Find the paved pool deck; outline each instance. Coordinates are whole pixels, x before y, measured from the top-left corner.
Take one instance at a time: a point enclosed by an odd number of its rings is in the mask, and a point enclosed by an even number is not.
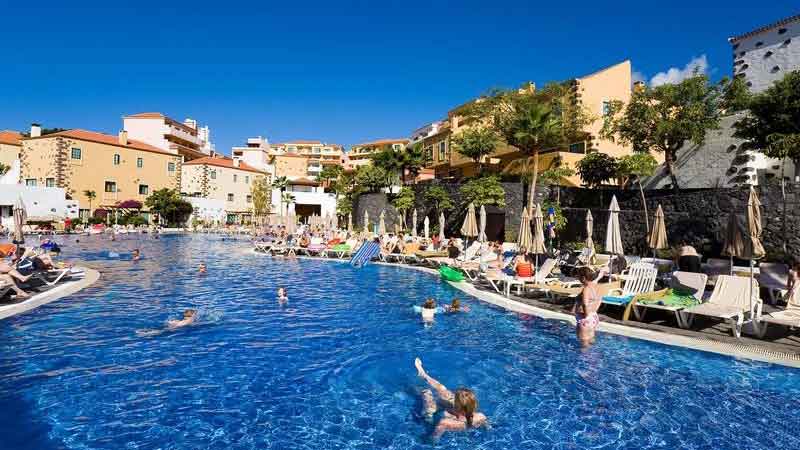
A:
[[[93,284],[99,279],[100,275],[98,271],[80,266],[84,271],[84,276],[73,280],[69,280],[59,283],[52,287],[41,287],[39,292],[34,294],[31,298],[19,303],[6,304],[0,303],[0,320],[18,315],[63,298],[75,293]]]

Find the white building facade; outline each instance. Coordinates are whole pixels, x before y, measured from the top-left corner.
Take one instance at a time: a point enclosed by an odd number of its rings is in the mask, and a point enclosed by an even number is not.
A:
[[[177,121],[157,112],[146,112],[123,117],[123,129],[128,132],[128,137],[151,145],[176,154],[183,155],[186,161],[213,155],[214,146],[210,141],[210,129],[206,126],[198,128],[197,120],[187,119],[182,122]]]
[[[13,208],[20,197],[25,205],[26,214],[29,218],[42,217],[51,217],[77,219],[79,213],[78,202],[66,199],[65,190],[61,188],[45,187],[33,187],[17,184],[13,185],[3,185],[0,189],[0,224],[7,229],[14,231]]]

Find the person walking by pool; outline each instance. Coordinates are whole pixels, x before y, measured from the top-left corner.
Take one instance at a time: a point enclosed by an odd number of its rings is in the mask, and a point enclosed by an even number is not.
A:
[[[597,280],[604,275],[603,270],[596,276],[594,272],[588,267],[582,267],[577,270],[576,277],[583,286],[583,290],[573,306],[572,312],[575,316],[576,322],[576,335],[581,344],[584,348],[593,344],[595,340],[595,333],[600,321],[599,316],[597,312],[601,303],[601,297],[598,290]]]
[[[167,326],[172,329],[174,329],[190,325],[194,322],[197,316],[197,311],[190,309],[184,310],[183,318],[179,320],[170,320],[167,322]]]
[[[442,414],[433,432],[433,437],[437,438],[448,431],[465,431],[472,428],[488,427],[488,420],[484,414],[478,412],[478,401],[474,392],[470,389],[461,387],[452,392],[437,380],[429,376],[424,369],[420,358],[415,358],[415,365],[419,375],[436,393],[438,397],[438,402],[431,390],[426,388],[422,391],[423,409],[422,413],[426,420],[432,422],[441,404],[443,409]]]

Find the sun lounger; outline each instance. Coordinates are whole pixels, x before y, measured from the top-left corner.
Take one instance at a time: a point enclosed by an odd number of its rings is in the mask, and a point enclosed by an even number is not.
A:
[[[719,275],[713,291],[708,301],[697,306],[684,309],[683,313],[723,319],[731,324],[734,336],[740,337],[743,323],[745,318],[749,313],[751,317],[760,317],[762,303],[759,294],[759,286],[757,280],[752,280],[752,286],[749,278],[726,275]]]
[[[265,253],[269,251],[272,246],[272,242],[266,242],[263,241],[259,242],[255,242],[254,245],[254,249],[255,251]]]
[[[789,327],[796,327],[800,328],[800,286],[787,296],[787,305],[785,309],[781,311],[774,312],[764,315],[759,316],[759,322],[764,324],[763,331],[764,333],[769,323]]]
[[[691,324],[689,316],[681,312],[686,308],[694,306],[701,303],[705,294],[707,279],[707,274],[675,271],[670,281],[670,288],[647,295],[635,296],[630,303],[623,316],[623,320],[627,320],[630,312],[632,311],[637,320],[643,320],[647,309],[657,309],[669,311],[674,313],[678,324],[681,328],[688,328]]]
[[[621,277],[624,283],[622,288],[613,290],[606,295],[602,297],[602,303],[619,306],[624,306],[628,304],[635,295],[653,292],[658,272],[652,265],[644,263],[638,263],[631,266],[627,274]]]
[[[4,280],[0,280],[0,298],[3,298],[8,292],[12,291],[13,287],[12,283]]]
[[[775,305],[777,297],[786,293],[786,289],[789,275],[789,268],[785,264],[779,263],[772,263],[764,262],[759,264],[759,283],[761,287],[767,288],[770,296],[770,304]],[[789,300],[787,298],[787,305]]]
[[[531,281],[524,282],[522,289],[525,290],[529,289],[537,291],[549,292],[550,288],[550,284],[559,281],[559,278],[552,276],[552,271],[557,267],[557,260],[555,259],[547,258],[535,272]]]

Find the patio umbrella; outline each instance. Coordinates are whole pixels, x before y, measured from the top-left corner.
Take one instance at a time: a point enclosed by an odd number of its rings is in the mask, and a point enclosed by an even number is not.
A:
[[[385,215],[385,211],[381,211],[379,218],[378,233],[378,235],[382,236],[386,234]]]
[[[665,222],[665,217],[661,205],[659,204],[654,216],[654,221],[648,237],[648,245],[653,251],[654,259],[656,255],[656,250],[668,248],[666,229]]]
[[[470,203],[468,207],[466,216],[461,228],[461,234],[466,237],[477,237],[478,233],[476,217],[474,204]]]
[[[426,215],[424,219],[424,237],[426,240],[429,239],[429,230],[430,222],[428,216]]]
[[[370,232],[369,227],[369,215],[367,210],[365,208],[364,215],[364,231],[365,233],[369,233]]]
[[[547,253],[546,252],[543,224],[543,216],[540,205],[536,203],[533,217],[534,227],[533,237],[530,252],[536,255]],[[538,255],[535,259],[535,265],[537,271],[538,269]]]
[[[754,284],[754,260],[761,259],[766,255],[761,240],[762,231],[761,218],[761,205],[754,187],[751,185],[747,206],[747,220],[748,230],[747,243],[744,256],[750,261],[750,300],[751,312],[753,307],[752,303]]]
[[[593,224],[594,220],[590,210],[587,209],[587,214],[585,219],[586,227],[586,234],[587,236],[585,242],[586,247],[592,250],[594,249],[594,244],[592,236],[593,236]]]
[[[287,217],[286,218],[286,233],[289,234],[293,234],[295,233],[297,229],[296,222],[296,217],[294,213],[294,211],[289,211],[289,213]]]
[[[411,229],[412,235],[413,237],[417,237],[417,210],[415,209],[413,210],[412,219]]]
[[[730,257],[731,263],[731,275],[733,275],[733,258],[741,255],[745,253],[745,245],[738,218],[735,210],[732,210],[729,215],[724,237],[724,242],[722,252],[722,254]]]
[[[609,209],[610,213],[606,232],[605,251],[613,255],[619,255],[624,254],[619,221],[619,215],[620,209],[615,195],[613,197]]]
[[[439,218],[439,236],[440,242],[444,242],[445,238],[445,218],[443,212],[441,212]]]
[[[353,231],[352,212],[348,212],[348,217],[347,228],[348,232],[352,232]]]
[[[528,249],[531,247],[532,242],[532,238],[530,228],[530,217],[527,210],[527,207],[524,207],[522,213],[517,244],[519,251],[523,248]]]
[[[14,243],[20,244],[24,244],[23,226],[26,222],[27,218],[27,213],[26,208],[21,195],[20,195],[16,201],[14,205],[14,209],[13,214],[15,229],[14,238]]]
[[[487,216],[486,210],[483,204],[480,209],[479,218],[479,233],[478,240],[481,242],[486,242],[487,238],[485,231],[486,228]]]

